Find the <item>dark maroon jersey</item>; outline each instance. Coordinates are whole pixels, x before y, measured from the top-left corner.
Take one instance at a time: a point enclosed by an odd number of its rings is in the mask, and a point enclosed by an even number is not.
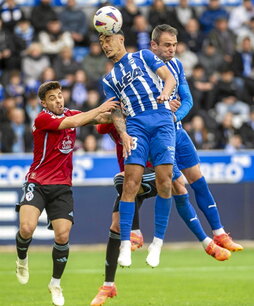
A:
[[[66,109],[65,107],[63,115],[56,115],[53,113],[44,109],[40,112],[35,120],[33,128],[34,146],[34,159],[26,178],[28,182],[34,182],[42,185],[55,184],[59,184],[72,185],[72,171],[73,167],[72,158],[74,146],[76,138],[76,129],[73,128],[58,130],[60,123],[67,117],[80,113],[80,111]]]

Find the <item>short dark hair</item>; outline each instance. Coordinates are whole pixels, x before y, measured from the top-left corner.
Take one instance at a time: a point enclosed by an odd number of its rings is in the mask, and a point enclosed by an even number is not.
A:
[[[40,99],[41,100],[45,100],[46,93],[51,90],[57,89],[61,89],[61,86],[59,82],[57,81],[50,81],[46,82],[40,85],[39,89],[38,90],[38,95]]]
[[[106,34],[102,32],[99,33],[99,38],[102,36],[107,36],[118,35],[122,35],[124,37],[125,36],[123,30],[120,29],[117,33],[107,34]]]
[[[167,24],[164,24],[156,26],[152,32],[151,39],[157,43],[158,44],[162,33],[165,32],[169,33],[176,36],[178,35],[178,30],[175,28]]]

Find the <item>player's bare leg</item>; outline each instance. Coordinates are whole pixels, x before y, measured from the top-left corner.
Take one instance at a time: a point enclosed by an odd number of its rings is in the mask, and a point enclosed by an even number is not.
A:
[[[18,280],[21,284],[26,284],[29,280],[28,257],[27,252],[30,244],[32,240],[32,236],[35,229],[37,225],[40,214],[39,209],[33,206],[29,205],[21,205],[19,212],[20,226],[19,230],[16,235],[16,241],[17,255],[18,253],[16,264],[16,276]]]

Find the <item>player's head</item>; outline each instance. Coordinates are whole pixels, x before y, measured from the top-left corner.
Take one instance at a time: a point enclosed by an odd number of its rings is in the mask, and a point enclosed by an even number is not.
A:
[[[164,61],[168,61],[172,59],[175,55],[177,44],[177,36],[178,32],[175,28],[171,26],[166,24],[164,24],[156,26],[152,32],[151,41],[151,49],[158,57]]]
[[[126,52],[126,49],[124,43],[124,33],[120,30],[118,33],[114,34],[109,34],[111,35],[101,33],[99,36],[99,42],[107,58],[111,59],[115,62],[119,61]]]
[[[61,115],[63,113],[64,109],[64,99],[62,94],[61,87],[60,83],[56,81],[50,81],[44,83],[39,87],[38,91],[38,95],[40,99],[43,106],[44,107],[50,111],[57,115]]]

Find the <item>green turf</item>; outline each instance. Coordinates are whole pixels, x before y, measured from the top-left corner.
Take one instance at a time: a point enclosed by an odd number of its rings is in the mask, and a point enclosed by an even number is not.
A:
[[[153,269],[146,266],[145,262],[146,252],[139,250],[133,254],[133,266],[129,269],[119,269],[116,281],[118,289],[118,296],[108,301],[105,305],[132,306],[143,306],[150,305],[165,306],[169,305],[178,306],[188,305],[195,306],[228,306],[254,306],[254,260],[253,249],[246,249],[242,252],[234,253],[229,261],[219,262],[207,255],[200,249],[191,249],[175,250],[163,249],[160,267]],[[38,252],[32,251],[30,255],[30,282],[26,285],[19,285],[15,278],[15,253],[0,253],[0,306],[21,305],[25,306],[34,305],[42,306],[51,304],[47,286],[51,273],[51,256],[50,251]],[[104,251],[73,251],[70,256],[68,264],[62,282],[66,302],[65,306],[88,305],[96,293],[98,288],[103,283],[104,263]]]

